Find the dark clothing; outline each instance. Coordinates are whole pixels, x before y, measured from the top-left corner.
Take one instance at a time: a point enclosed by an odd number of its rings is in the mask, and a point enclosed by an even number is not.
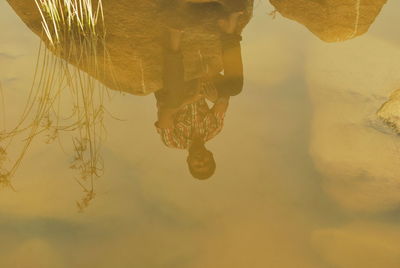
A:
[[[218,97],[226,97],[238,95],[242,91],[243,85],[243,67],[240,42],[241,40],[241,35],[221,33],[222,55],[224,69],[224,74],[218,74],[211,78],[212,81],[218,93]],[[169,108],[178,108],[189,94],[188,90],[195,88],[199,85],[200,81],[195,80],[186,82],[184,80],[184,70],[182,54],[179,52],[174,52],[170,50],[166,50],[164,61],[164,88],[155,94],[159,103]]]
[[[242,92],[243,86],[243,67],[240,42],[242,36],[234,34],[221,34],[222,54],[224,69],[224,75],[218,74],[213,80],[218,92],[219,97],[235,96]]]

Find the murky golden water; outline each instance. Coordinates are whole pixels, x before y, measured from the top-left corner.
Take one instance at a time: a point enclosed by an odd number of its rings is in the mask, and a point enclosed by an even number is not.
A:
[[[241,47],[244,71],[244,86],[241,93],[230,97],[222,130],[204,144],[214,154],[216,172],[207,180],[196,180],[189,171],[187,162],[188,148],[195,144],[193,136],[183,138],[186,149],[168,148],[162,141],[155,125],[160,115],[153,92],[161,92],[165,83],[163,59],[164,54],[162,18],[178,16],[169,14],[154,1],[103,0],[106,30],[105,42],[98,54],[79,45],[73,50],[59,52],[57,57],[40,42],[41,24],[32,1],[11,0],[0,2],[0,106],[0,175],[3,188],[0,193],[0,267],[19,268],[98,267],[245,268],[298,268],[396,268],[400,267],[400,167],[400,137],[396,135],[400,122],[400,55],[399,2],[395,0],[330,0],[322,1],[294,0],[248,1],[238,27],[243,29]],[[221,45],[219,33],[210,19],[199,23],[183,24],[184,34],[181,44],[185,81],[205,78],[232,67],[221,60]],[[192,119],[188,119],[191,131],[198,132]],[[200,135],[210,132],[208,124]],[[213,102],[207,101],[210,113]],[[183,137],[176,133],[175,142]]]

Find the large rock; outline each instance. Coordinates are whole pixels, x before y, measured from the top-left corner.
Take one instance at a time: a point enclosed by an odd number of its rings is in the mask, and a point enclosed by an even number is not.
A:
[[[400,49],[392,44],[376,39],[364,37],[353,41],[334,46],[318,42],[310,47],[309,56],[306,68],[306,77],[313,108],[310,147],[310,152],[317,168],[324,175],[323,185],[328,194],[343,207],[353,211],[376,212],[398,208],[400,204],[400,138],[380,121],[376,114],[379,109],[388,99],[392,92],[400,87]]]
[[[361,35],[368,31],[368,30],[380,12],[387,0],[299,0],[269,0],[280,14],[285,17],[298,22],[304,25],[317,36],[324,41],[329,42],[335,42],[347,40]]]
[[[119,1],[103,0],[106,31],[105,54],[102,49],[96,54],[97,62],[96,69],[81,60],[80,55],[70,55],[70,51],[57,53],[62,57],[97,79],[110,88],[119,90],[137,95],[146,95],[163,88],[162,76],[163,72],[163,58],[162,35],[165,30],[165,26],[170,18],[179,15],[164,12],[160,7],[159,1],[155,0],[144,1],[140,0],[123,0]],[[206,27],[207,23],[187,25],[182,46],[183,51],[185,68],[185,79],[189,80],[200,77],[206,74],[219,72],[222,68],[221,51],[218,33],[215,28]],[[43,39],[47,38],[42,34],[41,25],[41,18],[33,1],[13,0],[6,0],[29,28]],[[253,0],[243,0],[247,8],[241,23],[243,28],[250,19],[252,12]]]

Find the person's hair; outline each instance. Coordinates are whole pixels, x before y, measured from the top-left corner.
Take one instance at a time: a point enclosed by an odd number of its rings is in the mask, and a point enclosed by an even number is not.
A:
[[[208,179],[214,175],[216,168],[216,163],[212,153],[210,153],[211,157],[211,158],[208,165],[206,170],[200,172],[191,166],[190,161],[188,163],[189,170],[192,176],[197,179],[201,180],[205,180]]]

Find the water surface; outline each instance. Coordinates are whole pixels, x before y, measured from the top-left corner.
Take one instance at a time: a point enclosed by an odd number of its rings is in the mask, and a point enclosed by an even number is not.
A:
[[[0,140],[1,147],[8,149],[2,168],[12,167],[20,159],[10,182],[0,193],[0,267],[17,267],[202,267],[353,268],[400,267],[400,220],[398,216],[400,200],[400,141],[394,128],[400,117],[399,97],[393,93],[400,88],[400,36],[398,11],[399,1],[257,1],[254,5],[249,1],[241,23],[243,29],[241,47],[244,70],[244,87],[240,94],[230,98],[222,131],[205,144],[214,153],[216,173],[206,181],[192,178],[187,166],[187,150],[169,148],[163,144],[154,124],[157,120],[157,103],[152,93],[163,88],[163,47],[158,38],[164,29],[158,21],[165,14],[155,1],[104,1],[106,33],[105,46],[108,54],[99,53],[100,73],[75,58],[57,57],[42,42],[40,23],[24,1],[9,0],[0,2],[0,84],[2,92],[0,128],[10,131],[20,122],[31,89],[49,89],[62,95],[54,106],[60,109],[59,117],[44,118],[41,122],[44,131],[32,136],[30,127],[11,139]],[[88,105],[104,108],[101,124],[96,125],[95,154],[98,173],[85,179],[76,164],[76,140],[83,126],[55,133],[44,124],[68,119],[78,102],[70,95],[62,72],[51,70],[67,66],[73,75],[80,75],[84,84],[75,85],[77,89],[92,87],[96,95]],[[204,64],[209,67],[206,73],[219,72],[222,67],[218,35],[206,25],[187,25],[182,43],[186,81],[204,76]],[[29,127],[36,115],[38,106],[34,106],[23,125]],[[40,80],[41,74],[49,79],[47,84]],[[386,103],[385,110],[376,113]],[[27,137],[32,140],[26,148]]]

